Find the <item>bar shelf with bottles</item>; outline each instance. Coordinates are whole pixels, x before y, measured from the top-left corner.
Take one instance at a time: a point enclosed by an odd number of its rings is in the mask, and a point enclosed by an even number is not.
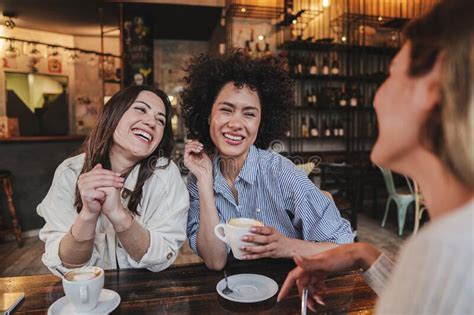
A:
[[[302,141],[308,140],[325,139],[342,142],[345,146],[345,151],[365,151],[369,149],[377,134],[376,127],[376,121],[372,103],[376,90],[386,78],[390,61],[396,52],[394,48],[380,49],[373,49],[351,45],[306,43],[300,44],[286,45],[286,55],[290,74],[295,82],[295,104],[292,127],[288,135],[290,151],[299,150]],[[310,131],[306,133],[305,128],[311,129],[311,123],[317,136],[313,138]]]

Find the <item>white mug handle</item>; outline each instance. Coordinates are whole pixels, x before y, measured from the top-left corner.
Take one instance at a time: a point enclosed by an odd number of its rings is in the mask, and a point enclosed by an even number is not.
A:
[[[88,303],[88,287],[86,286],[81,286],[80,289],[80,295],[81,303],[84,304]]]
[[[214,229],[214,232],[217,237],[221,240],[226,243],[230,243],[229,242],[226,237],[225,232],[225,223],[221,223],[217,225],[216,225]]]

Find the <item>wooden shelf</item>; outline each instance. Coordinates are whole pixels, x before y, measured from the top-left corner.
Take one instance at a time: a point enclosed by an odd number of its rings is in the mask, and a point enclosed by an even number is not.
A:
[[[292,50],[314,51],[325,52],[333,51],[344,52],[359,52],[363,53],[383,55],[387,55],[391,56],[396,54],[400,48],[392,47],[361,46],[335,43],[318,43],[307,41],[288,41],[278,47],[281,49]]]
[[[18,136],[6,138],[0,138],[0,142],[42,142],[63,141],[84,141],[86,137],[85,135],[66,135],[62,136]]]
[[[117,84],[121,84],[121,80],[108,79],[103,81],[106,83]]]
[[[349,106],[349,105],[345,107],[335,106],[317,106],[319,105],[313,106],[298,106],[298,105],[293,108],[296,111],[311,111],[332,112],[374,112],[374,111],[373,107],[367,107],[361,106],[353,107]]]
[[[357,75],[352,76],[334,75],[315,75],[305,74],[299,75],[295,74],[291,74],[291,77],[296,80],[307,81],[328,81],[343,82],[343,83],[347,82],[370,83],[374,83],[379,84],[383,82],[387,78],[386,74]]]
[[[309,137],[287,137],[284,139],[289,140],[329,140],[344,140],[347,138],[344,136],[320,136],[314,137],[316,136],[311,136]]]

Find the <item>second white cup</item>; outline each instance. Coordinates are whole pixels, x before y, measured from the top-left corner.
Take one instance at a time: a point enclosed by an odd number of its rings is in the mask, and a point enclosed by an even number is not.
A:
[[[91,266],[93,267],[84,267],[71,270],[63,278],[62,282],[64,291],[69,300],[78,312],[88,312],[92,310],[96,307],[102,290],[104,285],[104,271],[102,268]]]
[[[221,223],[215,226],[214,231],[215,235],[221,240],[226,243],[230,245],[232,251],[235,258],[239,259],[243,259],[243,254],[240,247],[244,245],[256,245],[253,243],[247,242],[240,240],[244,235],[253,234],[249,229],[253,226],[263,226],[262,222],[249,218],[234,218],[225,223]]]

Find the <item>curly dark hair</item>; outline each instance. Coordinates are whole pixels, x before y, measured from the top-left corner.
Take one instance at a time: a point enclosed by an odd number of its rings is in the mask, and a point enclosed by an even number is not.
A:
[[[202,54],[197,57],[191,59],[189,64],[185,70],[188,74],[183,78],[186,85],[181,94],[181,102],[185,124],[189,138],[196,139],[202,143],[207,151],[212,151],[214,147],[209,132],[208,121],[213,104],[224,85],[233,81],[237,87],[247,86],[258,93],[261,106],[261,120],[255,146],[266,150],[272,141],[282,136],[290,127],[292,107],[294,107],[293,88],[293,83],[285,67],[285,61],[280,58],[269,56],[253,59],[242,50],[233,50],[229,56],[223,58],[212,59],[207,55]]]

